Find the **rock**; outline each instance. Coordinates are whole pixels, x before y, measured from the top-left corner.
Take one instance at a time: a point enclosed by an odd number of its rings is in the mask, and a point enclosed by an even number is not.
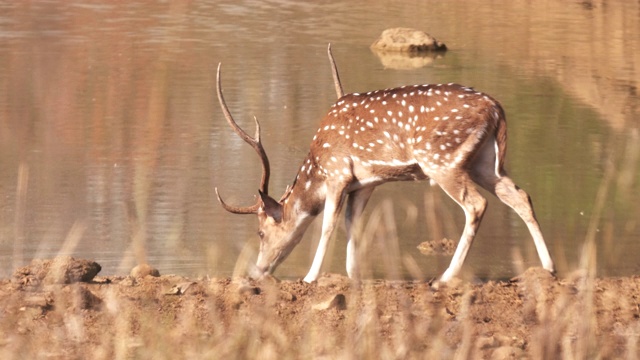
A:
[[[233,284],[236,290],[236,293],[242,296],[246,296],[259,295],[262,293],[262,289],[259,287],[254,285],[254,282],[244,279],[240,278],[233,281]]]
[[[157,269],[146,263],[143,263],[136,266],[131,270],[130,275],[135,278],[141,278],[146,276],[159,277],[160,275],[159,271]]]
[[[48,279],[53,283],[60,283],[69,284],[79,282],[91,282],[94,277],[101,271],[101,266],[94,261],[82,259],[75,259],[71,257],[60,257],[53,260],[51,270],[45,279],[46,283]]]
[[[500,344],[498,340],[493,336],[480,336],[476,341],[476,347],[479,349],[483,350],[493,348],[500,346]]]
[[[431,241],[426,241],[422,243],[417,246],[418,250],[423,254],[428,255],[452,255],[455,251],[456,245],[457,245],[455,241],[446,238],[442,238],[444,239]]]
[[[171,289],[165,294],[169,295],[181,295],[185,294],[190,287],[195,284],[197,283],[189,281],[188,282],[184,282],[177,284],[173,285]]]
[[[400,70],[408,70],[417,69],[431,65],[436,59],[442,58],[442,53],[409,53],[397,52],[375,51],[374,52],[379,59],[384,68]]]
[[[112,283],[112,279],[108,277],[102,276],[95,276],[92,282],[98,284],[108,284]]]
[[[336,294],[327,300],[323,302],[314,305],[311,307],[315,310],[327,310],[332,308],[336,308],[338,310],[344,310],[347,308],[346,299],[343,294]]]
[[[370,47],[376,51],[391,52],[419,53],[426,52],[443,52],[447,50],[447,46],[430,35],[418,30],[407,28],[391,28],[383,31],[381,35]]]
[[[123,280],[119,282],[119,286],[120,285],[124,287],[133,287],[137,285],[137,281],[134,277],[128,276],[126,278],[122,279]]]
[[[243,284],[238,286],[237,290],[239,294],[244,295],[258,295],[261,293],[261,289],[258,287],[245,284]]]
[[[290,302],[296,301],[297,299],[296,295],[288,291],[281,290],[279,294],[280,295],[280,299]]]
[[[46,284],[69,284],[79,282],[91,282],[101,269],[100,265],[93,261],[82,259],[75,259],[69,256],[63,256],[52,259],[33,259],[30,264],[15,271],[13,275],[13,281],[23,286],[38,286],[43,283]]]

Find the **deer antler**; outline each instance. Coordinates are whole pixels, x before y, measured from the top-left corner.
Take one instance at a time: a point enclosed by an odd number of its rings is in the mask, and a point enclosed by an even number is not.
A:
[[[336,64],[332,54],[331,48],[331,44],[329,42],[327,50],[328,54],[328,55],[332,69],[332,73],[334,81],[337,97],[340,98],[344,96],[344,92],[341,83]]]
[[[268,186],[270,174],[270,167],[268,157],[264,149],[260,140],[260,125],[257,119],[254,117],[256,125],[256,132],[253,138],[240,128],[234,120],[227,106],[222,93],[220,76],[221,68],[221,62],[217,70],[217,96],[226,120],[235,133],[247,143],[252,146],[261,159],[262,169],[262,175],[260,187],[260,192],[268,195]],[[246,207],[239,207],[227,205],[220,196],[216,186],[215,191],[219,201],[225,210],[238,214],[256,214],[260,206],[260,199],[254,205]]]
[[[331,44],[329,42],[328,46],[327,51],[330,63],[332,70],[332,74],[336,91],[337,97],[338,99],[345,95],[344,94],[336,64],[332,54],[331,48]],[[287,186],[285,192],[281,198],[280,202],[284,201],[290,194],[294,188]]]

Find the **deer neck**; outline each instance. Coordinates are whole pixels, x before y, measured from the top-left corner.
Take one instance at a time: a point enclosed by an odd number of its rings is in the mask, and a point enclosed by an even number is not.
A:
[[[282,200],[284,209],[284,215],[285,219],[292,220],[296,222],[304,223],[306,219],[313,219],[323,210],[326,198],[326,192],[325,185],[326,175],[318,165],[310,153],[302,164],[287,196]]]

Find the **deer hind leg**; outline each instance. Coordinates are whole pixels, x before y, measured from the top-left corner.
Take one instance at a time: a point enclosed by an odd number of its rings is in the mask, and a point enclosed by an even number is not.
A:
[[[356,247],[356,236],[360,236],[361,226],[361,215],[375,187],[366,187],[357,190],[349,194],[346,207],[345,216],[345,222],[347,239],[346,270],[349,277],[353,279],[358,277],[358,271]]]
[[[321,236],[311,268],[303,280],[309,283],[316,280],[320,273],[321,268],[328,246],[329,241],[335,228],[336,222],[344,201],[345,195],[342,187],[340,190],[334,191],[328,191],[325,202]]]
[[[444,179],[435,179],[442,189],[455,201],[463,208],[466,220],[464,229],[459,242],[449,266],[440,279],[443,283],[450,280],[458,274],[462,266],[474,239],[487,206],[487,201],[477,190],[468,174],[461,170],[450,174]]]
[[[503,169],[494,170],[496,165],[495,158],[495,152],[491,148],[494,142],[488,142],[490,146],[485,146],[479,154],[476,162],[471,170],[471,175],[475,182],[496,196],[504,203],[510,207],[520,216],[527,226],[532,237],[539,257],[541,261],[543,268],[551,272],[555,271],[553,262],[546,245],[529,196],[525,191],[521,189],[508,177]]]

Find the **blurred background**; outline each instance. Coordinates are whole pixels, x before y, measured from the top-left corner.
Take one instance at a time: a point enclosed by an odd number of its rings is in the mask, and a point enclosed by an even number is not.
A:
[[[599,275],[638,275],[640,246],[640,127],[638,87],[640,80],[640,3],[636,1],[397,1],[245,1],[239,0],[138,2],[58,1],[0,2],[0,276],[6,277],[33,258],[63,254],[97,260],[105,274],[124,274],[139,261],[148,261],[162,272],[191,276],[229,276],[246,266],[238,258],[253,262],[258,244],[256,217],[228,214],[216,202],[214,187],[232,204],[252,204],[262,172],[254,152],[227,127],[215,97],[215,69],[220,61],[226,100],[237,122],[252,135],[254,115],[262,122],[263,141],[272,165],[271,193],[277,199],[294,179],[319,122],[336,98],[325,48],[331,43],[346,92],[361,92],[410,84],[457,82],[491,94],[505,106],[509,128],[507,168],[514,181],[531,195],[545,238],[561,275],[579,267],[583,245],[590,240],[596,245]],[[418,273],[427,278],[439,275],[447,267],[450,256],[421,254],[417,247],[422,241],[459,238],[465,220],[461,209],[438,188],[422,183],[392,183],[378,188],[367,208],[368,251],[374,276],[407,277]],[[525,225],[514,212],[493,198],[464,268],[465,274],[481,278],[507,278],[540,263]],[[368,48],[385,28],[414,27],[444,41],[450,50],[443,56],[388,60]],[[311,263],[322,220],[318,218],[298,247],[275,274],[284,278],[303,278]],[[345,240],[342,220],[323,270],[344,273]]]

